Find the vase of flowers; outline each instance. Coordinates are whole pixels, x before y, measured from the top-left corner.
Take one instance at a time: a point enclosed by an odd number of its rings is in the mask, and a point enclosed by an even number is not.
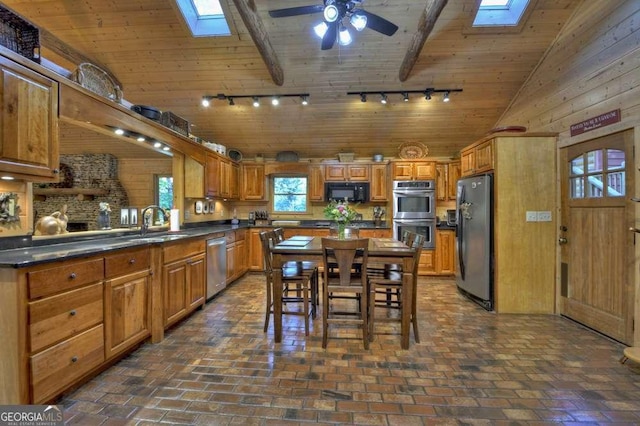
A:
[[[328,219],[333,220],[338,229],[338,238],[344,239],[346,227],[356,218],[357,212],[349,205],[346,199],[342,201],[331,200],[324,210],[324,216]]]

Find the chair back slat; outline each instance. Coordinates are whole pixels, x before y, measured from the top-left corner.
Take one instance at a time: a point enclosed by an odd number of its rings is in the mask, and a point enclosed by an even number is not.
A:
[[[340,285],[349,285],[352,280],[352,270],[357,269],[365,272],[368,259],[368,246],[369,238],[346,239],[322,238],[323,260],[325,265],[332,264],[337,265]]]

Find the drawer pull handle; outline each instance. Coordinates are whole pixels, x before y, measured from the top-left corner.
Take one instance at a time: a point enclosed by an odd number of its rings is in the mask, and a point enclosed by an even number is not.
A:
[[[75,316],[77,312],[75,311],[77,310],[71,310],[69,314],[71,315],[69,316]]]
[[[76,363],[78,361],[78,357],[77,356],[73,356],[71,359],[72,364],[73,363]]]
[[[69,278],[71,279],[75,279],[76,277],[76,273],[74,272],[70,274]]]
[[[129,260],[130,265],[131,264],[134,264],[136,260],[134,259],[136,258],[133,258]]]

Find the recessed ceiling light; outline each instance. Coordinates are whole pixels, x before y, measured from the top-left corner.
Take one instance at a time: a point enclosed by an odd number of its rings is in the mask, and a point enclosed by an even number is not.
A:
[[[142,136],[139,136],[137,139],[138,142],[144,142],[145,140],[146,139]]]
[[[119,129],[115,129],[114,133],[118,135],[124,135],[124,130],[117,128]]]
[[[4,175],[6,176],[1,176],[0,179],[10,181],[10,180],[14,180],[15,178],[12,176]]]
[[[162,147],[162,144],[159,142],[155,142],[153,146],[156,148],[158,148]]]

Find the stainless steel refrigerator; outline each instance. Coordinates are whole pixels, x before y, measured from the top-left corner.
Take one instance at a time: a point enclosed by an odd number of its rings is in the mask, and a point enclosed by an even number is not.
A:
[[[493,212],[492,199],[493,194],[492,185],[492,175],[489,174],[460,179],[457,185],[456,218],[457,259],[456,282],[459,289],[473,300],[488,310],[493,310],[493,229],[492,210]]]

